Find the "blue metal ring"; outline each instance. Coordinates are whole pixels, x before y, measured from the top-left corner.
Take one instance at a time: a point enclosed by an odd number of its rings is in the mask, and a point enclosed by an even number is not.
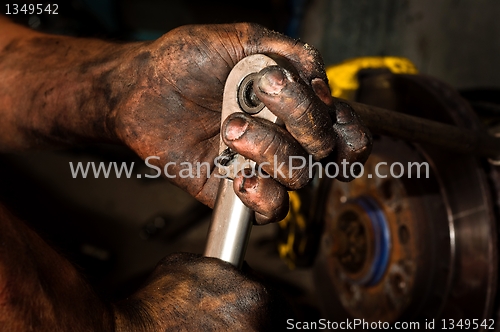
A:
[[[369,286],[374,285],[380,281],[388,265],[391,243],[390,233],[387,221],[383,212],[380,208],[375,200],[367,196],[363,196],[353,200],[363,208],[369,217],[372,226],[374,237],[374,258],[369,270],[368,273],[355,283],[357,283]]]

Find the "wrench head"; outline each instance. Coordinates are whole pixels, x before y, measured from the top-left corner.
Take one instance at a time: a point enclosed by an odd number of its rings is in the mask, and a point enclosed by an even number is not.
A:
[[[269,109],[252,94],[253,82],[259,72],[266,67],[271,66],[280,65],[270,57],[262,54],[256,54],[246,57],[236,64],[230,73],[226,81],[223,97],[221,120],[221,126],[229,115],[238,112],[242,112],[277,123],[278,119]],[[232,153],[228,146],[224,142],[222,138],[222,127],[219,151],[219,174],[232,180],[239,171],[245,168],[253,168],[256,163],[238,154]]]

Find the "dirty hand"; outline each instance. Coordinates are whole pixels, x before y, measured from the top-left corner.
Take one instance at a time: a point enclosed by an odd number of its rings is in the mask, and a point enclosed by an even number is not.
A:
[[[280,331],[292,315],[285,301],[270,288],[262,284],[245,264],[241,272],[231,265],[214,258],[203,257],[193,254],[173,254],[163,259],[140,289],[126,299],[115,303],[103,302],[92,289],[71,263],[61,256],[46,243],[30,228],[11,214],[0,203],[0,242],[2,246],[0,252],[0,331],[23,331],[52,332],[72,331],[131,332],[200,331]]]
[[[214,176],[214,160],[218,154],[222,97],[226,78],[234,65],[246,56],[257,53],[278,54],[286,58],[295,68],[300,77],[276,68],[265,71],[257,81],[256,96],[285,123],[286,130],[266,121],[253,118],[242,113],[232,115],[225,123],[223,129],[224,140],[231,149],[260,164],[268,161],[271,165],[262,169],[272,176],[275,154],[279,164],[284,163],[282,175],[273,180],[255,176],[244,180],[241,175],[234,180],[235,191],[245,204],[255,210],[258,224],[282,219],[288,211],[287,189],[298,189],[309,181],[308,167],[288,173],[289,156],[313,156],[317,161],[333,153],[338,162],[345,158],[350,162],[365,160],[369,152],[370,136],[349,107],[336,107],[330,95],[321,58],[317,51],[305,44],[253,24],[186,26],[173,30],[154,42],[138,48],[134,54],[132,75],[136,82],[132,86],[128,100],[112,112],[117,136],[142,157],[159,156],[160,160],[150,158],[149,162],[162,168],[168,163],[167,171],[170,176],[177,175],[171,181],[186,190],[200,201],[210,206],[214,205],[219,179]],[[187,166],[183,163],[209,162],[212,174],[203,173],[206,168],[201,166],[202,176],[182,179],[178,173]]]
[[[150,158],[149,162],[167,170],[173,182],[207,205],[213,206],[219,181],[215,176],[214,160],[218,154],[222,97],[226,79],[233,66],[246,56],[258,53],[282,55],[294,68],[298,75],[279,69],[265,70],[254,86],[255,94],[285,123],[285,128],[240,114],[232,115],[223,126],[223,136],[227,145],[240,154],[261,164],[268,162],[273,165],[275,156],[281,171],[275,179],[253,177],[243,181],[241,176],[234,180],[236,192],[244,203],[255,210],[257,222],[262,223],[279,220],[287,213],[287,189],[298,189],[309,181],[308,167],[288,173],[289,157],[312,155],[316,161],[330,155],[334,161],[363,162],[369,153],[370,136],[350,108],[334,102],[330,95],[321,58],[317,51],[308,45],[252,24],[186,26],[173,30],[154,42],[116,44],[93,39],[82,39],[44,34],[17,26],[0,15],[0,27],[5,33],[0,35],[0,113],[0,151],[16,150],[46,146],[79,144],[90,141],[124,142],[143,158],[158,156],[160,160]],[[202,172],[192,178],[181,178],[182,172],[188,163],[194,166],[198,162],[212,165],[209,175],[204,167],[200,167]],[[262,169],[274,177],[274,166],[267,166]]]
[[[232,115],[223,126],[224,141],[235,151],[261,164],[275,157],[287,167],[288,157],[312,155],[316,161],[330,154],[335,160],[364,161],[369,151],[369,135],[349,108],[334,102],[330,96],[321,59],[316,51],[306,45],[254,25],[187,26],[174,30],[155,42],[116,44],[97,40],[48,35],[18,26],[0,14],[0,117],[0,151],[22,150],[49,146],[79,144],[90,141],[123,142],[143,157],[160,156],[159,166],[173,162],[167,169],[170,175],[182,171],[182,163],[213,162],[218,153],[222,95],[225,81],[232,67],[245,56],[258,53],[274,53],[286,57],[300,76],[278,69],[264,71],[257,83],[256,95],[284,122],[286,130],[270,123],[240,114]],[[226,325],[228,330],[260,330],[270,313],[270,297],[266,289],[228,264],[215,259],[183,255],[169,257],[160,264],[147,285],[129,299],[113,307],[116,324],[122,331],[177,330],[177,324],[199,330]],[[18,284],[15,295],[37,306],[11,305],[13,314],[0,316],[18,326],[44,326],[55,332],[54,326],[88,326],[73,323],[91,318],[91,326],[107,325],[108,320],[93,312],[108,312],[70,264],[63,260],[29,229],[17,229],[19,221],[0,226],[9,250],[0,251],[0,262],[15,262],[0,271],[9,272],[13,266],[22,266],[22,272],[1,275],[13,287]],[[286,188],[297,189],[309,181],[308,171],[297,171],[289,176],[278,177],[274,180],[265,178],[235,179],[234,184],[241,199],[256,211],[257,221],[263,223],[280,219],[287,212]],[[213,176],[213,166],[211,175],[185,179],[178,176],[172,181],[206,204],[213,206],[219,180]],[[48,286],[52,291],[46,292],[40,285]],[[272,175],[273,170],[270,165],[265,171]],[[78,306],[68,305],[71,298]],[[13,230],[13,237],[5,230]]]
[[[160,262],[144,287],[127,299],[114,306],[116,331],[208,331],[216,330],[235,331],[256,331],[273,330],[273,326],[284,326],[288,312],[281,301],[259,282],[248,276],[244,275],[231,265],[214,258],[205,258],[193,254],[179,253],[168,256]]]

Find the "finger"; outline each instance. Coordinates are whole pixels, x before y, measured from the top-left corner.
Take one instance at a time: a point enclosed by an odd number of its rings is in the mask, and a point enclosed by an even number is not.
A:
[[[329,112],[334,124],[333,129],[336,134],[337,140],[337,150],[324,160],[325,163],[334,161],[339,166],[344,160],[352,165],[357,162],[364,164],[368,158],[371,151],[372,143],[372,137],[370,131],[360,122],[359,118],[351,107],[346,103],[340,101],[332,97],[329,87],[320,79],[312,81],[312,87],[316,95],[327,105],[331,106]],[[342,181],[351,181],[356,177],[361,170],[361,167],[353,167],[353,174],[347,173],[347,177],[339,173],[338,179]]]
[[[289,206],[288,198],[288,194],[285,188],[270,178],[265,178],[259,177],[250,169],[244,169],[238,173],[233,182],[234,191],[244,204],[255,211],[256,224],[265,224],[282,220],[287,215]]]
[[[254,161],[258,164],[259,169],[264,171],[282,184],[291,189],[299,189],[308,183],[309,179],[307,163],[307,153],[295,139],[284,129],[266,120],[252,117],[244,113],[232,113],[225,121],[222,127],[224,141],[229,148],[245,157]]]
[[[297,81],[289,71],[277,66],[272,66],[264,69],[257,75],[259,75],[254,84],[254,90],[257,96],[268,108],[273,113],[284,122],[287,130],[304,148],[307,152],[313,156],[316,160],[320,160],[330,154],[335,145],[335,134],[332,128],[332,120],[328,112],[329,108],[314,92],[311,88]]]
[[[360,122],[359,118],[354,111],[351,106],[346,103],[336,100],[332,101],[332,107],[329,115],[336,120],[333,129],[337,137],[337,149],[326,159],[322,162],[334,162],[339,165],[346,160],[352,166],[356,161],[364,165],[370,154],[372,146],[372,136],[369,130]],[[346,176],[339,173],[338,179],[342,181],[352,181],[362,168],[360,167],[353,167],[353,174],[347,172]]]
[[[241,23],[234,26],[239,36],[239,40],[242,45],[246,55],[259,53],[268,54],[277,54],[287,59],[290,63],[298,72],[301,78],[309,85],[314,78],[318,78],[327,81],[323,60],[318,50],[310,45],[299,40],[296,40],[276,32],[271,31],[256,24]]]

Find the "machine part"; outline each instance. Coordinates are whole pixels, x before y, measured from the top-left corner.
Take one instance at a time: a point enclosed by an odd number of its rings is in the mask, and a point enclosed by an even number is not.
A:
[[[278,251],[281,259],[287,264],[290,269],[309,267],[313,264],[316,256],[323,226],[323,216],[318,213],[320,207],[324,205],[325,195],[319,189],[320,180],[317,176],[303,188],[289,193],[290,201],[290,207],[289,212],[285,218],[278,223]]]
[[[372,286],[379,282],[387,267],[391,244],[390,233],[385,215],[375,200],[368,196],[361,196],[353,200],[351,204],[361,207],[362,211],[358,214],[354,209],[344,211],[339,218],[338,228],[333,233],[338,239],[333,241],[336,244],[343,244],[342,250],[337,249],[336,255],[340,263],[351,274],[350,279],[353,283],[361,285]],[[360,223],[360,217],[364,215],[368,224],[364,225]],[[371,252],[371,257],[366,256]],[[357,248],[359,244],[361,247]]]
[[[398,179],[390,178],[368,177],[368,174],[375,174],[376,165],[382,162],[393,163],[424,162],[416,153],[403,142],[385,138],[375,140],[374,149],[371,156],[365,165],[365,174],[351,183],[331,182],[327,197],[328,203],[325,208],[325,228],[320,250],[323,261],[321,280],[323,287],[333,286],[339,296],[335,312],[340,316],[363,318],[370,320],[393,321],[400,317],[408,304],[409,296],[407,291],[413,287],[416,279],[425,279],[425,273],[434,268],[431,264],[422,262],[427,268],[422,267],[418,270],[423,276],[415,275],[416,271],[415,263],[420,256],[431,255],[427,252],[419,252],[416,246],[419,240],[425,243],[433,242],[436,232],[446,238],[447,230],[434,230],[428,235],[424,234],[428,229],[414,229],[414,225],[425,216],[417,214],[434,201],[437,206],[441,206],[433,195],[425,196],[427,190],[435,193],[435,183],[426,179],[413,179],[414,193],[419,192],[417,196],[411,197],[406,193],[404,183]],[[355,259],[351,260],[351,267],[342,260],[343,256],[338,254],[344,252],[356,253]],[[357,236],[340,231],[347,224],[358,227]],[[358,203],[367,200],[372,201],[372,212]],[[377,228],[382,220],[386,236],[377,235]],[[445,213],[434,208],[434,217],[445,217]],[[378,169],[381,175],[389,174],[389,166]],[[435,258],[445,264],[450,259],[443,255]],[[331,306],[336,300],[329,298],[328,302]],[[384,248],[377,251],[377,245]],[[373,271],[378,271],[375,279]],[[334,291],[329,289],[329,295]]]
[[[209,230],[207,243],[205,251],[205,256],[210,257],[215,257],[230,263],[235,266],[240,267],[243,260],[250,235],[253,217],[253,211],[244,205],[234,192],[232,180],[227,179],[222,179],[220,184]]]
[[[497,170],[470,154],[459,154],[428,144],[416,144],[384,136],[375,136],[372,154],[366,163],[364,176],[349,183],[326,179],[320,184],[327,197],[321,212],[324,216],[325,226],[315,267],[315,276],[318,295],[322,304],[324,317],[336,321],[343,321],[347,318],[363,318],[368,321],[414,321],[432,318],[479,319],[491,318],[495,301],[497,282],[497,238],[494,207],[491,197],[498,197],[494,189],[488,182],[488,176],[498,178]],[[418,75],[401,75],[386,74],[367,77],[360,82],[357,101],[478,132],[481,126],[471,108],[453,89],[434,79]],[[389,249],[389,258],[381,276],[370,283],[363,280],[370,277],[369,267],[382,258],[377,255],[371,234],[375,232],[374,217],[358,204],[359,200],[367,198],[376,203],[378,212],[382,212],[390,234],[386,244]],[[428,162],[429,178],[417,178],[417,168],[409,169],[409,163]],[[389,168],[397,162],[403,164],[406,170],[401,177],[390,176]],[[374,176],[377,164],[381,175],[387,174],[386,178]],[[354,230],[341,232],[346,224]],[[350,253],[347,262],[342,260],[346,252]]]
[[[429,117],[425,118],[412,116],[412,105],[408,105],[409,109],[404,111],[409,113],[396,112],[366,104],[362,104],[350,101],[344,101],[352,106],[365,125],[369,128],[372,133],[390,136],[403,139],[414,143],[428,143],[449,150],[482,156],[489,156],[488,162],[494,166],[500,166],[500,134],[492,135],[479,127],[473,129],[454,125],[450,121]],[[324,204],[324,197],[328,193],[320,192],[313,185],[297,191],[292,195],[290,212],[284,220],[279,223],[279,240],[278,249],[281,257],[290,268],[301,267],[306,267],[312,264],[317,251],[315,245],[319,240],[317,232],[321,230],[323,216],[318,214],[318,208]],[[365,57],[347,61],[335,66],[329,67],[327,71],[333,97],[355,97],[355,91],[359,87],[358,76],[359,70],[378,68],[386,68],[395,73],[404,73],[415,74],[416,70],[412,63],[407,59],[395,57]],[[390,104],[384,105],[390,110],[401,106]],[[305,200],[305,204],[300,203]]]
[[[285,261],[291,270],[295,268],[297,259],[296,254],[297,251],[302,251],[306,244],[303,241],[308,238],[303,238],[303,239],[296,237],[296,234],[303,232],[307,228],[306,217],[302,211],[302,199],[298,192],[293,191],[289,193],[289,211],[286,217],[281,221],[278,224],[281,231],[280,234],[284,234],[286,236],[278,242],[278,251],[281,259]]]
[[[219,169],[220,175],[225,176],[221,180],[211,221],[204,255],[208,257],[217,257],[238,267],[242,264],[254,216],[253,211],[246,207],[236,195],[233,189],[233,180],[239,171],[247,167],[252,168],[255,163],[238,154],[233,153],[224,142],[221,136],[219,150],[220,156],[224,163]],[[221,117],[221,125],[230,114],[243,111],[273,122],[277,122],[277,117],[273,114],[259,101],[255,98],[251,92],[256,73],[269,66],[279,65],[276,61],[265,55],[257,54],[245,58],[236,64],[228,76],[224,90]]]
[[[290,199],[290,210],[288,214],[278,225],[278,249],[281,259],[292,269],[299,267],[308,267],[312,265],[316,256],[323,222],[323,216],[317,213],[324,204],[326,193],[318,190],[319,181],[316,177],[311,183],[304,188],[289,193]],[[400,57],[359,57],[361,58],[350,59],[336,65],[331,66],[326,69],[330,88],[333,96],[337,98],[353,99],[359,86],[358,77],[360,71],[384,69],[394,73],[417,74],[416,66],[410,60]]]
[[[359,72],[363,70],[379,69],[383,68],[395,74],[417,74],[417,70],[415,66],[409,59],[401,57],[361,57],[347,60],[341,63],[329,67],[325,70],[329,79],[329,85],[334,97],[351,100],[355,98],[355,94],[359,86],[358,77]]]
[[[479,156],[488,157],[500,160],[500,138],[492,136],[479,128],[474,130],[445,124],[419,117],[399,113],[385,109],[375,107],[353,102],[348,102],[355,111],[360,117],[365,125],[375,134],[387,135],[403,139],[416,143],[425,143],[434,145],[444,149],[462,153],[475,154]]]
[[[246,76],[240,84],[238,88],[238,102],[241,109],[245,112],[252,115],[257,114],[264,108],[264,104],[258,99],[253,91],[253,83],[258,73],[253,73]]]
[[[413,142],[434,144],[443,148],[463,153],[471,153],[492,158],[496,162],[500,162],[500,138],[494,137],[483,131],[469,130],[431,121],[417,117],[413,117],[398,113],[366,105],[354,103],[349,103],[367,126],[373,133],[392,136]],[[409,59],[398,57],[359,57],[361,58],[350,59],[336,65],[328,67],[326,71],[329,81],[330,88],[334,97],[353,100],[359,85],[360,73],[364,70],[379,70],[384,69],[395,74],[417,74],[417,69]]]

